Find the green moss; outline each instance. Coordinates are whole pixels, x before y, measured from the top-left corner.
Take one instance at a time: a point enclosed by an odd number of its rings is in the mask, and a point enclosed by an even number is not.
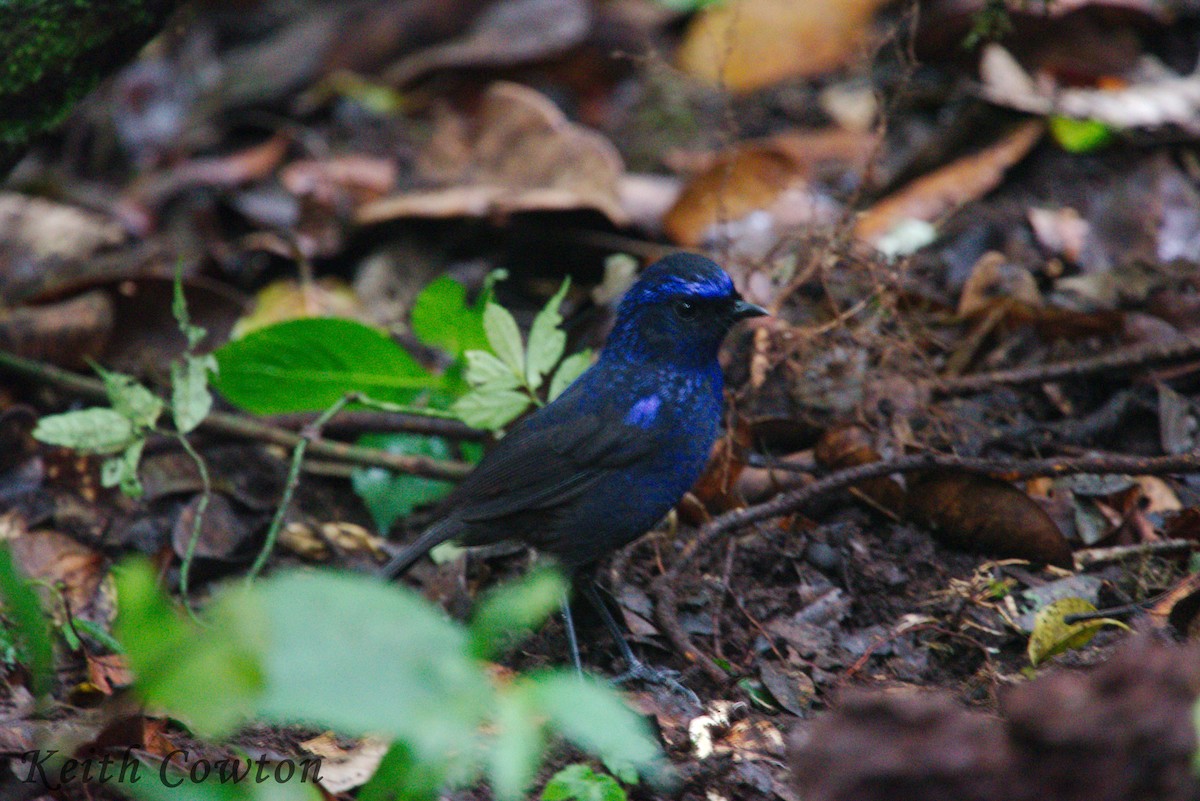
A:
[[[89,92],[101,78],[135,56],[139,49],[157,32],[181,0],[0,0],[0,176],[33,138],[61,123],[73,106]]]

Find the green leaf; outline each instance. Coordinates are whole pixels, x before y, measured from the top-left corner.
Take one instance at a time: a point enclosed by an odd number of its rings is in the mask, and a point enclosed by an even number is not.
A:
[[[561,769],[549,780],[542,793],[542,801],[626,801],[627,796],[624,790],[613,777],[603,774],[596,774],[588,765],[577,763]]]
[[[493,658],[544,621],[548,615],[558,608],[567,589],[567,582],[557,570],[546,568],[533,571],[521,580],[506,584],[490,593],[478,606],[469,628],[471,653],[481,659]]]
[[[157,421],[164,407],[163,401],[129,375],[117,372],[110,372],[97,367],[97,371],[102,377],[106,392],[115,411],[124,416],[138,429],[152,427]]]
[[[138,476],[141,455],[145,445],[145,439],[141,438],[129,445],[122,454],[110,457],[103,462],[101,468],[101,484],[105,487],[119,486],[123,494],[131,498],[140,498],[143,492],[143,488]]]
[[[392,744],[369,781],[359,790],[355,801],[434,801],[438,796],[438,791],[444,780],[444,773],[436,760],[420,759],[404,741],[397,741]]]
[[[97,407],[40,418],[32,434],[34,438],[46,444],[61,446],[96,454],[110,454],[122,451],[141,438],[128,417],[113,409]]]
[[[194,349],[204,338],[207,332],[204,328],[191,325],[185,297],[183,290],[182,273],[182,262],[176,268],[173,284],[173,295],[172,312],[180,330],[185,336],[188,342],[188,351]]]
[[[255,331],[220,348],[215,354],[220,370],[212,382],[218,391],[235,406],[259,414],[324,410],[353,390],[379,400],[394,403],[409,403],[420,391],[442,388],[443,379],[428,372],[390,338],[372,328],[350,320],[335,318],[309,318],[284,322]]]
[[[560,395],[581,375],[591,366],[592,358],[592,353],[590,349],[586,349],[564,359],[556,371],[551,381],[547,397],[551,401]]]
[[[180,361],[172,362],[171,367],[172,397],[172,410],[175,427],[180,433],[187,434],[194,430],[212,410],[212,396],[208,389],[208,373],[218,371],[218,363],[212,355],[197,356],[188,354]]]
[[[488,351],[473,350],[465,352],[466,368],[466,380],[473,387],[494,390],[515,389],[521,385],[521,376],[513,372],[511,368],[497,357]]]
[[[503,307],[493,302],[485,307],[483,322],[488,342],[495,353],[517,376],[525,376],[524,361],[524,348],[520,332],[516,322],[511,313]]]
[[[589,677],[581,678],[572,672],[552,671],[534,675],[527,679],[535,707],[548,718],[554,729],[577,746],[619,766],[630,765],[640,768],[651,766],[659,757],[659,750],[644,720],[627,707],[608,687]]]
[[[452,482],[396,473],[379,467],[356,467],[351,474],[352,486],[355,492],[364,502],[380,532],[387,532],[396,520],[410,514],[414,508],[432,503],[446,496],[455,487]],[[392,454],[428,456],[439,459],[450,459],[454,455],[445,438],[404,433],[389,434],[367,435],[359,439],[357,445],[382,449]]]
[[[1052,114],[1049,118],[1049,131],[1056,142],[1066,151],[1072,153],[1089,153],[1104,147],[1114,139],[1114,130],[1106,124],[1093,120],[1081,120]]]
[[[487,390],[475,390],[460,398],[452,407],[452,411],[467,425],[485,430],[496,431],[502,428],[517,417],[529,407],[532,401],[526,394],[512,390],[491,391]]]
[[[425,344],[440,348],[457,358],[470,349],[482,349],[488,346],[483,321],[483,303],[472,307],[466,304],[466,290],[461,284],[447,276],[442,276],[427,285],[416,298],[411,313],[411,327],[414,335]]]
[[[491,725],[495,732],[494,740],[488,755],[488,776],[495,796],[503,801],[514,801],[524,796],[537,771],[546,743],[542,725],[526,694],[518,688],[510,687],[498,694],[494,704]]]
[[[566,344],[566,334],[558,328],[564,319],[558,311],[571,283],[568,276],[535,318],[530,330],[527,350],[526,367],[526,378],[528,387],[535,388],[540,386],[543,378],[561,358]]]
[[[18,571],[7,543],[0,543],[0,598],[3,602],[4,614],[13,624],[24,660],[31,677],[33,694],[39,698],[53,691],[55,680],[52,643],[49,626],[36,592]]]
[[[1083,648],[1103,626],[1115,626],[1128,630],[1128,626],[1120,621],[1109,618],[1100,618],[1069,624],[1064,622],[1065,616],[1098,611],[1095,606],[1084,598],[1068,597],[1050,603],[1037,612],[1027,650],[1031,664],[1035,666],[1056,655],[1072,649]]]
[[[116,637],[124,646],[137,679],[138,693],[147,701],[175,712],[200,734],[215,735],[224,733],[253,716],[258,699],[265,690],[264,657],[263,650],[271,632],[258,602],[242,587],[227,592],[210,611],[210,624],[203,629],[182,619],[159,593],[150,563],[140,560],[128,564],[116,575],[120,609],[115,626]]]

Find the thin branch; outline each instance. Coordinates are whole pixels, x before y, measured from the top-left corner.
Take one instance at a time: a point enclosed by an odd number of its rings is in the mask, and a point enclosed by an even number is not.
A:
[[[384,412],[366,409],[345,410],[334,420],[329,421],[322,429],[327,434],[354,435],[363,433],[394,432],[436,436],[463,441],[486,441],[491,434],[484,430],[472,428],[457,420],[432,417],[427,415]],[[273,415],[264,417],[262,422],[283,429],[297,431],[313,424],[321,414],[309,412]]]
[[[989,389],[995,386],[1038,383],[1105,373],[1122,372],[1141,369],[1158,362],[1178,361],[1200,357],[1200,338],[1182,337],[1166,343],[1150,343],[1120,348],[1098,356],[1070,361],[1001,370],[938,380],[932,385],[935,392],[946,395],[962,394]]]
[[[359,399],[358,393],[350,393],[338,400],[301,431],[300,440],[294,448],[282,496],[265,537],[260,551],[246,576],[247,584],[252,583],[265,566],[273,550],[279,533],[282,528],[286,513],[299,483],[301,468],[307,448],[320,437],[322,428],[326,424],[348,405]]]
[[[678,620],[676,597],[674,587],[699,552],[728,532],[750,524],[799,511],[821,497],[869,479],[900,473],[942,468],[972,470],[1010,479],[1087,473],[1092,474],[1126,473],[1139,475],[1200,472],[1200,452],[1187,454],[1153,457],[1110,455],[1008,461],[924,454],[871,463],[834,472],[807,485],[780,494],[764,503],[725,513],[703,525],[682,550],[673,565],[652,582],[651,590],[656,600],[656,618],[668,638],[679,652],[702,667],[714,680],[724,682],[730,675],[693,644]],[[786,471],[790,467],[783,462],[772,467]]]
[[[366,466],[381,467],[402,473],[451,480],[461,480],[473,467],[461,461],[439,460],[424,456],[404,455],[327,440],[313,440],[306,447],[306,453],[314,457]],[[74,394],[101,401],[107,399],[102,382],[47,364],[0,351],[0,369],[56,386]],[[277,445],[292,450],[303,440],[299,434],[280,427],[239,415],[213,411],[204,419],[199,428],[209,433],[243,438]]]

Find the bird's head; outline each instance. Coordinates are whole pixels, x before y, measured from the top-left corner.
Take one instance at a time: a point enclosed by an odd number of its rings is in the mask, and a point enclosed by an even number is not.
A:
[[[766,310],[741,298],[727,273],[713,261],[695,254],[680,253],[667,256],[646,268],[621,301],[614,326],[605,349],[610,358],[625,358],[641,361],[666,361],[687,366],[706,367],[713,364],[721,342],[732,325],[741,319],[768,314]]]

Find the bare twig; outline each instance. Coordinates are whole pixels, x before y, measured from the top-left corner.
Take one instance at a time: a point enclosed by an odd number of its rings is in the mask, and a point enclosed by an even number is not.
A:
[[[459,480],[472,470],[470,465],[459,461],[439,460],[423,456],[404,455],[327,440],[312,440],[306,447],[306,454],[323,459],[367,466],[381,467],[403,473],[450,480]],[[87,398],[102,400],[107,398],[102,382],[47,364],[0,351],[0,369],[53,385]],[[303,440],[300,435],[280,427],[239,415],[213,411],[205,418],[199,428],[210,433],[243,438],[277,445],[292,450]]]
[[[1165,343],[1150,343],[1116,349],[1098,356],[1070,361],[1001,370],[939,380],[932,385],[935,392],[948,395],[961,394],[984,390],[1001,385],[1030,384],[1098,374],[1136,370],[1158,362],[1178,361],[1200,357],[1200,338],[1185,337]]]
[[[396,432],[435,436],[464,441],[484,441],[490,436],[489,432],[469,427],[460,421],[419,414],[408,414],[362,409],[342,410],[337,418],[328,422],[323,428],[322,432],[346,435],[380,432]],[[321,414],[313,412],[274,415],[263,418],[262,422],[284,429],[297,431],[313,424]]]
[[[668,638],[681,654],[698,664],[716,681],[724,681],[730,677],[717,663],[697,649],[681,626],[676,613],[677,604],[674,586],[699,552],[723,535],[740,527],[801,510],[818,498],[869,479],[897,473],[921,471],[933,468],[956,468],[981,472],[1010,479],[1085,473],[1098,474],[1128,473],[1137,475],[1200,472],[1200,453],[1154,457],[1108,455],[1011,461],[925,454],[866,464],[834,472],[810,484],[780,494],[761,504],[727,512],[705,524],[682,550],[673,565],[653,580],[651,589],[656,601],[656,618]],[[772,466],[784,470],[789,468],[782,463]]]

